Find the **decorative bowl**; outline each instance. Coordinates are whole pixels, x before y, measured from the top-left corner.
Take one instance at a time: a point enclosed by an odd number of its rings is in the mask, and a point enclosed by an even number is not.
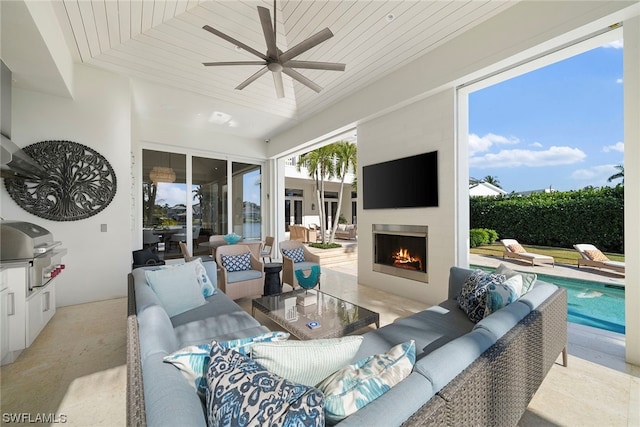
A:
[[[238,243],[242,238],[241,236],[235,233],[231,233],[223,236],[223,238],[228,244],[232,245]]]

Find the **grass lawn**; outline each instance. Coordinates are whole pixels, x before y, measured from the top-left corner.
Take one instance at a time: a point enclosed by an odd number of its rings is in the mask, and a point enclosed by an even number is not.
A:
[[[555,263],[574,265],[576,265],[580,255],[575,249],[558,248],[552,247],[529,245],[522,245],[529,252],[535,253],[543,255],[548,255],[554,257]],[[500,258],[501,258],[505,247],[499,242],[488,245],[484,245],[469,249],[471,254],[491,255]],[[620,261],[624,262],[624,256],[625,255],[605,252],[606,256],[613,261]]]

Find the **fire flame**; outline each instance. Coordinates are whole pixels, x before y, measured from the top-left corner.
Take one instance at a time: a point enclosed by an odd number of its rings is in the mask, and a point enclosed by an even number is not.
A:
[[[408,249],[401,248],[395,253],[391,255],[394,260],[394,265],[403,268],[408,268],[423,271],[422,266],[422,262],[421,258],[417,257],[411,255]],[[415,263],[418,267],[416,268]]]

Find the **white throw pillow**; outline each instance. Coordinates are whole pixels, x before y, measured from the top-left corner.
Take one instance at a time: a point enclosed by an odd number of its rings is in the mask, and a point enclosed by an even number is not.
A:
[[[285,341],[253,344],[251,356],[254,360],[271,372],[291,381],[310,386],[314,386],[333,373],[347,365],[353,358],[357,352],[363,340],[363,336],[349,336],[335,339],[320,339],[305,341]]]
[[[157,295],[169,317],[171,317],[197,307],[206,303],[196,275],[194,266],[190,263],[186,263],[156,270],[149,270],[145,271],[145,275],[147,282],[151,288]]]

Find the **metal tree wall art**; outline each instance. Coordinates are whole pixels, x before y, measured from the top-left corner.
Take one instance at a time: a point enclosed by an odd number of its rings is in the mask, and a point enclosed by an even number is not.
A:
[[[48,177],[41,179],[19,178],[5,179],[5,185],[11,197],[25,210],[42,218],[58,221],[74,221],[91,217],[107,207],[116,194],[116,176],[112,167],[104,157],[94,150],[84,145],[69,141],[43,141],[28,146],[22,149],[35,160],[48,172]]]

